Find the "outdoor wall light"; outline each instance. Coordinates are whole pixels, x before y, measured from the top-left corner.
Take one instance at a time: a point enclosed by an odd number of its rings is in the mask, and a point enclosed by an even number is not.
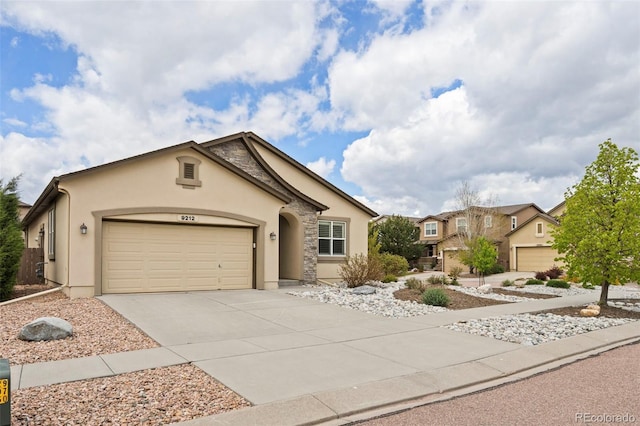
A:
[[[80,227],[80,231],[83,235],[87,234],[87,229],[88,229],[86,225],[83,223]]]
[[[271,240],[276,240],[276,234],[275,232],[271,232],[270,235],[269,234]]]

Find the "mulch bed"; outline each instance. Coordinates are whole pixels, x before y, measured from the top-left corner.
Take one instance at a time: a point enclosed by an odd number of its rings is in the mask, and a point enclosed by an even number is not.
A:
[[[475,297],[461,292],[450,289],[440,285],[430,285],[429,288],[440,288],[446,293],[450,300],[450,304],[446,308],[456,310],[495,305],[499,304],[512,303],[493,299]],[[419,290],[409,289],[402,289],[395,292],[394,293],[395,298],[401,300],[415,301],[422,304],[422,294]]]
[[[624,318],[640,320],[640,312],[632,311],[616,307],[606,306],[601,306],[601,309],[599,317],[614,318]],[[535,314],[542,313],[550,313],[558,315],[580,317],[580,310],[586,308],[586,305],[580,306],[557,308],[533,313]],[[631,303],[635,303],[639,299],[609,299],[609,302],[614,301],[622,301]]]
[[[511,296],[516,296],[529,298],[534,299],[547,299],[551,298],[560,297],[555,295],[538,293],[526,292],[514,291],[502,288],[492,288],[493,293]]]
[[[450,300],[450,304],[446,308],[454,310],[467,309],[509,303],[513,302],[509,302],[486,298],[476,297],[438,285],[431,285],[427,288],[440,288],[446,293]],[[627,318],[640,320],[640,312],[631,311],[624,309],[609,306],[605,306],[601,308],[600,317],[613,318]],[[402,289],[394,292],[395,298],[400,300],[415,301],[422,304],[422,294],[419,290],[409,289]],[[545,313],[552,313],[558,315],[580,317],[580,310],[587,306],[583,306],[565,307],[535,312],[532,314]],[[494,288],[491,290],[495,293],[510,295],[516,295],[529,298],[544,299],[558,297],[554,295],[511,291],[503,288]],[[610,299],[610,301],[622,301],[634,303],[638,299]]]

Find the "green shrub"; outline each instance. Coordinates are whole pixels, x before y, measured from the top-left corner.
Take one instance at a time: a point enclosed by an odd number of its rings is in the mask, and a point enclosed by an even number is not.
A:
[[[545,280],[547,279],[547,276],[545,272],[536,272],[534,276],[535,276],[535,279],[544,281]]]
[[[488,275],[504,273],[505,271],[504,267],[501,265],[496,263],[490,268],[489,269],[486,273]]]
[[[570,288],[570,284],[566,281],[557,279],[550,279],[546,284],[546,286],[557,288],[564,288],[566,289]]]
[[[595,287],[593,284],[590,283],[586,283],[586,282],[582,284],[582,286],[583,288],[592,290],[596,288]]]
[[[454,286],[458,286],[460,285],[456,278],[452,278],[450,283],[448,284]]]
[[[431,284],[440,284],[444,285],[448,284],[448,281],[445,275],[432,275],[427,278],[427,282]]]
[[[456,266],[452,267],[448,275],[450,275],[448,276],[454,280],[458,280],[457,279],[463,271],[463,268],[459,266]]]
[[[564,271],[557,266],[555,264],[553,267],[545,272],[546,276],[550,279],[557,279],[563,275]]]
[[[506,280],[503,280],[501,284],[502,284],[503,287],[509,287],[514,285],[514,281],[508,279],[504,279]]]
[[[419,279],[415,278],[410,278],[405,281],[405,283],[406,287],[413,290],[417,290],[421,292],[425,291],[425,285],[423,281]]]
[[[381,280],[384,276],[381,265],[377,256],[368,256],[364,254],[357,254],[353,256],[347,256],[345,263],[340,265],[338,273],[341,279],[346,282],[347,286],[351,288],[361,286],[371,281]]]
[[[442,289],[438,288],[432,288],[428,289],[423,293],[422,298],[423,303],[427,305],[447,307],[450,301],[447,295]]]
[[[382,280],[383,283],[397,282],[397,278],[396,276],[391,274],[386,274]]]
[[[399,255],[395,255],[390,253],[383,253],[379,255],[380,264],[381,263],[384,274],[392,274],[397,276],[401,276],[406,275],[409,269],[409,264],[406,258]]]
[[[539,279],[530,279],[525,282],[525,285],[541,285],[545,282]]]

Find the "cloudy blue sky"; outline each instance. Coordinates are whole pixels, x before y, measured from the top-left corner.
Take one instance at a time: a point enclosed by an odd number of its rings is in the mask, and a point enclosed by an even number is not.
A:
[[[6,180],[21,173],[21,197],[31,204],[54,176],[191,140],[201,142],[241,131],[253,131],[381,214],[428,215],[452,208],[455,190],[466,180],[484,197],[496,197],[500,205],[533,202],[548,210],[562,200],[564,191],[581,177],[585,167],[596,158],[599,143],[607,139],[640,151],[640,1],[431,2],[427,1],[66,1],[1,1],[0,177]]]

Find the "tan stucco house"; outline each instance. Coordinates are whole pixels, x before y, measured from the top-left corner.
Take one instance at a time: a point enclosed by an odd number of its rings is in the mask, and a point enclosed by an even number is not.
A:
[[[462,267],[464,271],[468,268],[460,262],[458,253],[465,248],[463,243],[464,238],[458,237],[471,228],[473,229],[472,235],[483,235],[493,241],[496,246],[498,253],[497,263],[504,267],[507,271],[512,269],[512,261],[510,255],[509,234],[535,216],[545,212],[534,203],[490,207],[475,206],[465,211],[461,210],[448,212],[443,212],[436,215],[429,215],[416,222],[421,229],[420,236],[420,241],[426,245],[425,255],[420,261],[436,264],[436,269],[449,273],[453,267]]]
[[[510,254],[510,263],[512,271],[546,271],[555,266],[562,267],[562,263],[554,259],[559,256],[557,251],[552,248],[553,241],[553,237],[550,232],[555,227],[559,225],[558,218],[564,211],[566,206],[564,201],[551,209],[546,213],[538,213],[507,234],[509,240]]]
[[[43,247],[45,251],[45,278],[49,282],[65,286],[65,292],[73,298],[113,293],[163,292],[221,289],[275,289],[283,279],[313,284],[318,280],[338,280],[338,267],[348,255],[367,252],[367,222],[377,214],[253,133],[236,134],[203,143],[188,142],[107,164],[53,178],[23,220],[28,247]]]

